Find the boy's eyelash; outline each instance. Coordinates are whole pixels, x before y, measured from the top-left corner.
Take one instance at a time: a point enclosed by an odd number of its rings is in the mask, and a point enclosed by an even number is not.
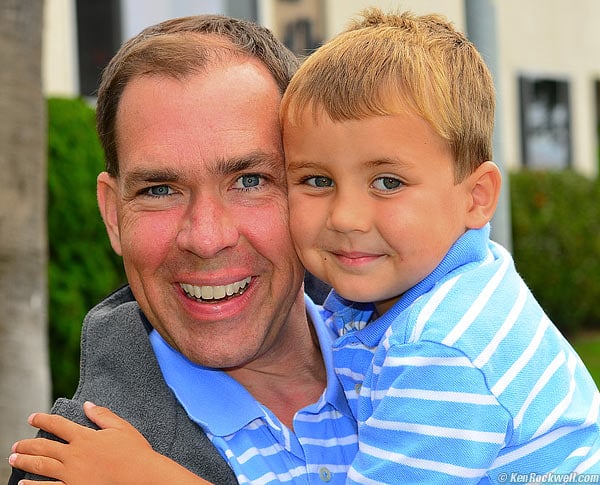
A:
[[[299,179],[299,183],[306,183],[308,180],[322,177],[326,178],[330,178],[323,175],[313,174],[314,175],[309,175],[303,176]]]

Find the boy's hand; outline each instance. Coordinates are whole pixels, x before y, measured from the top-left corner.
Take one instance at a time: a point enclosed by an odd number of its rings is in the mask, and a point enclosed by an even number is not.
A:
[[[64,440],[67,444],[41,438],[28,439],[17,442],[13,445],[9,463],[14,467],[32,473],[59,480],[55,482],[21,481],[19,485],[30,485],[40,483],[55,483],[69,485],[127,485],[136,483],[153,484],[177,483],[184,484],[204,484],[208,483],[173,461],[155,452],[145,438],[130,424],[105,408],[86,402],[83,409],[90,420],[99,426],[101,430],[94,430],[70,421],[62,416],[40,413],[31,414],[29,421],[31,425],[48,432]]]

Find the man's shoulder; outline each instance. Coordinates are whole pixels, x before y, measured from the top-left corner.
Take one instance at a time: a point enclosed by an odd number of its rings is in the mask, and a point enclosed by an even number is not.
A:
[[[82,347],[89,340],[105,339],[112,340],[124,338],[128,342],[144,337],[145,340],[152,327],[143,314],[129,286],[125,285],[109,295],[90,310],[84,320],[82,334]],[[124,342],[118,345],[123,347]]]
[[[139,308],[129,285],[124,285],[111,293],[93,307],[88,313],[86,320],[93,318],[101,318],[109,314],[116,312],[121,312],[128,308],[136,307]]]

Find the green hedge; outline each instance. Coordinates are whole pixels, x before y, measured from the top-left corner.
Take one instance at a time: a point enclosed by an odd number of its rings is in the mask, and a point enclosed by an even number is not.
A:
[[[569,171],[552,172],[523,171],[510,175],[510,184],[514,258],[518,270],[550,317],[565,334],[571,336],[584,329],[600,329],[600,233],[600,186],[597,181]]]
[[[94,110],[81,99],[48,99],[48,221],[49,243],[49,326],[50,352],[53,392],[54,396],[71,396],[77,384],[79,372],[79,348],[81,324],[85,314],[90,308],[124,281],[121,261],[112,251],[97,207],[95,186],[97,174],[104,168],[103,153],[96,136]]]
[[[83,100],[49,99],[48,104],[49,131],[48,146],[49,187],[48,218],[50,249],[49,276],[49,305],[52,378],[55,396],[71,396],[76,386],[79,370],[79,342],[82,318],[92,306],[125,281],[120,259],[113,253],[98,212],[95,195],[95,177],[103,168],[103,155],[95,133],[93,111]],[[518,270],[555,323],[569,336],[585,328],[600,328],[600,199],[600,188],[597,182],[571,172],[522,172],[510,174],[511,203],[513,227],[513,252]]]

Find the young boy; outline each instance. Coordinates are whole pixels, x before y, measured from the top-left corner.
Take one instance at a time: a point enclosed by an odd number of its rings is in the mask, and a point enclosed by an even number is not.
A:
[[[347,479],[353,483],[489,483],[574,481],[574,474],[600,473],[599,394],[585,366],[543,312],[515,270],[510,254],[489,239],[489,222],[495,210],[501,183],[498,168],[490,161],[495,96],[491,77],[475,48],[439,16],[385,15],[376,9],[365,12],[364,19],[308,57],[283,97],[282,118],[288,176],[291,230],[299,255],[309,271],[335,287],[322,312],[340,336],[333,347],[336,369],[359,425],[359,450]],[[46,417],[39,415],[34,421],[47,426]]]
[[[347,477],[351,483],[503,483],[527,475],[527,481],[546,475],[600,473],[599,395],[596,386],[578,356],[546,316],[516,271],[509,253],[489,239],[489,222],[496,208],[501,182],[499,170],[491,161],[495,93],[491,77],[475,47],[440,16],[387,15],[373,8],[358,22],[307,58],[285,92],[281,110],[288,182],[291,230],[296,249],[306,269],[335,288],[323,305],[327,321],[340,335],[334,346],[334,364],[359,426],[359,452]]]

